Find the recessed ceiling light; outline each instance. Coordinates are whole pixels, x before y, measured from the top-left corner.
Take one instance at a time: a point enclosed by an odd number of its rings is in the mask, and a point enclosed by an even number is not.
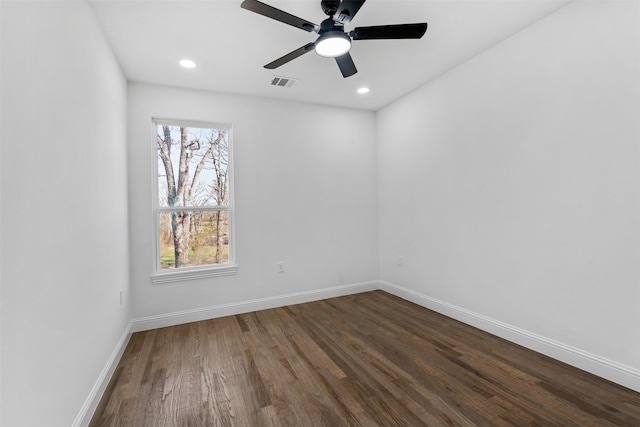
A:
[[[362,87],[358,89],[357,88],[357,92],[360,94],[365,94],[369,92],[371,90],[367,87]]]
[[[187,68],[194,68],[196,67],[196,63],[194,61],[187,59],[183,59],[179,62],[182,67]]]

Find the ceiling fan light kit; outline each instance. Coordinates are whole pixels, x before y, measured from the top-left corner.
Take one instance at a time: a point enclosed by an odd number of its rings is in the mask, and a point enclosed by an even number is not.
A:
[[[346,78],[358,72],[349,52],[352,40],[399,39],[419,39],[426,33],[427,23],[357,27],[349,33],[344,33],[344,25],[350,23],[366,0],[321,0],[321,10],[330,17],[321,22],[320,26],[256,0],[243,0],[241,7],[253,12],[298,28],[308,32],[315,32],[319,34],[317,40],[299,48],[264,66],[268,69],[274,69],[312,50],[322,57],[334,57],[342,75]]]
[[[315,41],[315,50],[317,54],[323,57],[337,57],[349,52],[351,45],[351,40],[344,32],[336,31],[331,31],[323,34]]]

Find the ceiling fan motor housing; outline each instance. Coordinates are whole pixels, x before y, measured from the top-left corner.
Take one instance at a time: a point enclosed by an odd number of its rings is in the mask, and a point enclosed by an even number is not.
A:
[[[321,0],[321,7],[323,11],[326,15],[331,16],[335,15],[340,4],[340,0]]]
[[[349,51],[351,44],[351,38],[343,30],[342,23],[334,21],[332,17],[330,17],[321,22],[318,32],[319,36],[315,43],[315,50],[320,56],[329,57],[335,57],[343,55]]]
[[[320,23],[320,27],[318,31],[318,34],[322,35],[323,34],[332,31],[336,31],[343,32],[343,27],[341,23],[335,21],[331,18],[327,18]]]

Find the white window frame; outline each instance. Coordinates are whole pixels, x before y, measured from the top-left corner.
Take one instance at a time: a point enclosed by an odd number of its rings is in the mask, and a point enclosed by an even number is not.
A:
[[[228,124],[174,119],[158,118],[154,117],[151,124],[152,132],[151,156],[152,160],[152,212],[153,222],[153,272],[151,276],[151,282],[155,284],[172,283],[189,280],[205,279],[213,277],[233,275],[237,272],[235,253],[235,224],[233,164],[233,142],[232,125]],[[195,128],[226,129],[228,133],[228,180],[229,202],[228,207],[184,207],[184,211],[211,211],[215,210],[228,212],[228,262],[223,264],[211,264],[203,266],[184,267],[177,269],[161,269],[160,260],[159,219],[161,212],[177,211],[176,207],[161,207],[159,202],[158,171],[157,125],[178,126]]]

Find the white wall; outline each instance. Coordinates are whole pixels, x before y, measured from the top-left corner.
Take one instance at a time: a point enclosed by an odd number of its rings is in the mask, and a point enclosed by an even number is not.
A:
[[[635,370],[635,387],[640,389],[640,344],[639,225],[640,59],[639,4],[635,2],[584,2],[575,2],[380,111],[377,116],[380,216],[380,278],[405,290],[499,322],[556,342],[621,368]],[[404,267],[397,266],[396,257],[404,254]]]
[[[88,6],[83,2],[1,2],[1,139],[1,230],[2,426],[70,426],[127,327],[130,300],[136,318],[319,290],[378,279],[580,349],[632,369],[640,368],[638,260],[638,116],[640,112],[637,4],[576,2],[378,113],[170,88],[130,83],[127,104],[126,84]],[[234,276],[152,286],[151,214],[152,146],[149,124],[152,116],[233,123],[235,140],[238,273]],[[286,261],[287,273],[277,274],[276,261]],[[396,255],[404,254],[405,266],[396,266]],[[119,306],[119,289],[125,291],[125,305]],[[127,212],[131,217],[128,246]]]
[[[2,195],[1,251],[2,283],[2,426],[69,426],[74,422],[128,324],[130,316],[128,303],[119,305],[119,290],[128,291],[127,183],[126,178],[126,83],[87,2],[2,1],[1,41]]]
[[[134,317],[138,318],[245,302],[249,300],[270,298],[369,281],[378,280],[377,245],[377,187],[374,113],[299,103],[130,83],[129,88],[129,171],[131,242],[131,278],[134,306]],[[233,124],[236,220],[236,254],[238,269],[237,275],[169,284],[152,285],[150,280],[153,264],[151,184],[156,166],[154,141],[151,132],[151,117],[173,118]],[[277,261],[285,261],[286,273],[277,273]]]

